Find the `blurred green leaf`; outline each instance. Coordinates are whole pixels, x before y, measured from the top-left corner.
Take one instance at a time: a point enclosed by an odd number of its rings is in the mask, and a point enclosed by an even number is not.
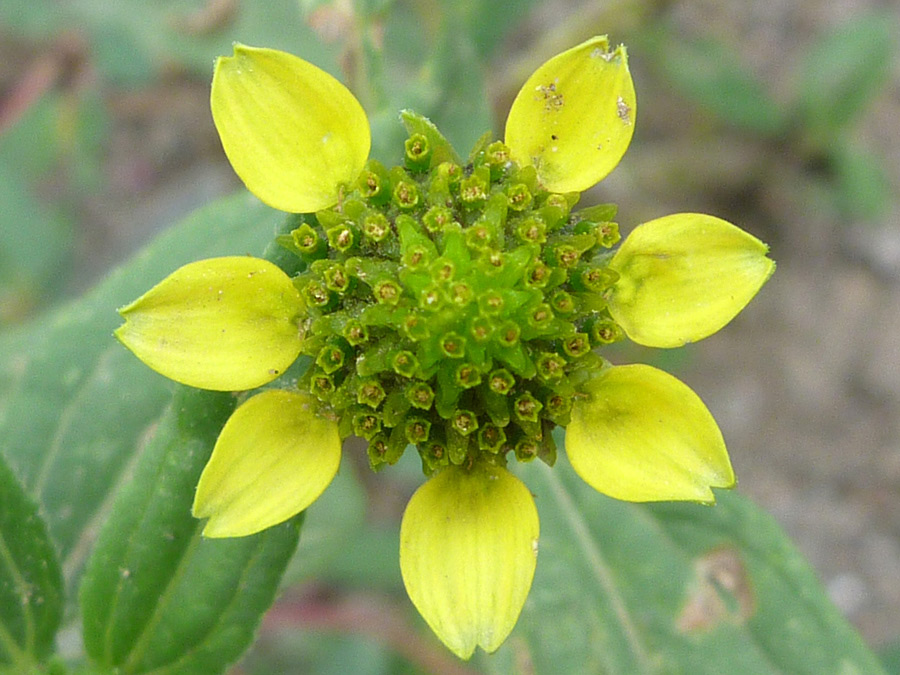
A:
[[[846,142],[834,143],[830,158],[830,162],[836,183],[836,197],[840,210],[844,217],[852,221],[872,221],[888,213],[892,196],[892,188],[890,180],[882,164],[877,157]]]
[[[15,124],[4,130],[0,138],[0,159],[3,163],[14,167],[20,178],[34,179],[47,173],[59,159],[60,151],[60,140],[59,133],[61,112],[65,104],[63,96],[50,92],[35,101]]]
[[[121,321],[114,309],[132,300],[182,264],[203,257],[261,251],[283,216],[244,192],[204,208],[162,236],[84,297],[53,313],[0,336],[0,450],[29,493],[40,504],[69,584],[75,581],[98,528],[108,514],[115,495],[127,481],[170,397],[170,383],[143,365],[112,338],[112,331]]]
[[[271,604],[286,565],[297,544],[302,516],[250,537],[227,539],[206,539],[199,536],[204,524],[190,516],[194,488],[221,428],[237,403],[230,393],[205,392],[182,387],[178,391],[168,412],[163,416],[127,487],[119,494],[87,566],[80,591],[86,650],[95,662],[124,674],[153,672],[167,675],[221,672],[249,646],[263,613]]]
[[[0,3],[0,27],[4,27],[11,31],[26,37],[39,39],[49,37],[57,33],[65,23],[64,13],[59,11],[59,3],[54,0],[10,0]]]
[[[646,36],[646,49],[655,64],[682,94],[692,99],[728,124],[761,135],[775,135],[785,129],[787,120],[777,103],[770,97],[766,87],[740,62],[737,51],[714,39],[684,39],[668,28],[662,28]]]
[[[504,2],[493,2],[481,0],[463,0],[452,3],[452,8],[461,18],[482,62],[487,61],[498,48],[502,46],[506,36],[516,28],[521,21],[537,3],[537,0],[508,0]]]
[[[66,284],[69,257],[73,252],[73,225],[66,210],[72,195],[95,189],[100,185],[101,139],[107,129],[107,120],[99,97],[86,90],[77,95],[50,92],[35,102],[16,123],[0,135],[0,206],[3,216],[0,221],[0,326],[22,320],[35,311]]]
[[[879,655],[883,666],[890,675],[900,675],[900,640],[878,650]]]
[[[72,240],[71,224],[61,214],[38,201],[32,194],[16,165],[6,153],[0,151],[0,208],[3,214],[0,220],[0,310],[0,327],[22,319],[45,300],[45,296],[61,279]]]
[[[396,655],[388,647],[358,636],[331,634],[314,631],[299,632],[285,629],[258,646],[241,665],[249,675],[295,674],[336,675],[416,675],[422,672]]]
[[[50,653],[63,614],[63,598],[62,579],[56,555],[36,506],[27,496],[11,471],[0,456],[0,668],[5,664],[14,666],[22,673],[28,672]]]
[[[373,133],[372,155],[384,162],[395,163],[402,161],[401,148],[406,135],[399,119],[399,110],[409,109],[428,118],[463,157],[483,132],[493,127],[493,119],[484,87],[484,67],[477,48],[454,5],[440,6],[439,11],[426,22],[408,7],[397,6],[387,19],[384,53],[376,56],[385,60],[384,70],[394,74],[383,109],[374,111],[370,116]]]
[[[888,77],[897,38],[897,23],[893,16],[885,12],[874,12],[857,16],[822,36],[809,48],[800,76],[797,105],[804,124],[812,141],[823,151],[829,150],[837,135],[855,120],[884,85]]]
[[[517,628],[496,658],[484,658],[481,662],[489,673],[507,673],[514,663],[530,662],[537,673],[631,674],[635,673],[762,674],[883,673],[876,659],[827,598],[811,569],[772,520],[739,494],[719,491],[717,506],[671,503],[644,505],[624,503],[601,496],[582,482],[562,457],[552,470],[538,462],[523,467],[522,478],[535,494],[541,521],[540,556],[534,585]]]
[[[92,56],[105,77],[120,84],[134,86],[145,83],[168,67],[175,66],[186,69],[204,78],[211,77],[212,63],[217,56],[230,54],[234,41],[286,50],[300,55],[333,73],[337,71],[334,49],[325,47],[305,21],[298,0],[269,0],[265,2],[242,2],[238,0],[165,0],[149,3],[138,0],[75,0],[66,3],[26,0],[5,0],[0,9],[0,23],[33,38],[46,38],[65,28],[83,31],[92,50]]]
[[[284,583],[288,584],[328,575],[334,564],[345,555],[348,547],[366,535],[366,495],[350,463],[345,460],[339,473],[323,494],[307,511],[301,542],[284,578]]]

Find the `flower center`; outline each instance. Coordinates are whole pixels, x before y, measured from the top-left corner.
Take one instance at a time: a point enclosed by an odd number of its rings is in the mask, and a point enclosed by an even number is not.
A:
[[[503,464],[509,451],[521,462],[539,457],[552,464],[557,453],[551,434],[555,425],[567,425],[574,396],[603,363],[594,348],[621,339],[623,333],[606,310],[604,294],[616,281],[616,273],[608,268],[609,250],[619,239],[613,204],[572,211],[580,195],[550,193],[539,186],[534,168],[517,166],[502,142],[479,143],[467,164],[433,160],[435,139],[416,132],[405,142],[405,164],[388,169],[372,159],[356,184],[335,207],[300,217],[301,225],[277,241],[306,263],[295,283],[308,302],[301,351],[313,360],[298,384],[319,400],[323,414],[340,419],[341,436],[357,435],[367,440],[372,469],[396,462],[409,444],[416,447],[428,476],[447,464],[468,465],[480,460]]]

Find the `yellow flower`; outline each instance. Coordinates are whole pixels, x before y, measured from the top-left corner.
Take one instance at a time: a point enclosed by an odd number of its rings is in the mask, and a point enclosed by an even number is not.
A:
[[[719,428],[698,396],[672,376],[645,365],[612,366],[595,351],[625,334],[639,344],[669,348],[707,337],[724,326],[750,301],[775,268],[763,243],[722,219],[700,214],[673,214],[638,226],[612,254],[619,237],[611,204],[572,211],[580,192],[597,183],[617,165],[631,141],[637,106],[625,50],[597,36],[547,61],[522,87],[508,115],[504,141],[478,145],[466,167],[430,121],[406,111],[405,165],[390,170],[367,158],[371,139],[366,117],[356,98],[335,79],[300,58],[273,50],[240,46],[216,64],[211,100],[214,120],[231,163],[250,191],[275,208],[305,214],[279,243],[299,256],[307,269],[293,279],[265,259],[221,258],[187,264],[123,310],[117,337],[150,367],[183,384],[217,390],[251,390],[278,379],[301,353],[312,361],[298,381],[255,394],[240,405],[223,429],[198,485],[193,515],[209,519],[203,534],[212,537],[242,536],[272,526],[303,510],[321,494],[339,469],[342,439],[355,433],[369,441],[369,460],[375,470],[397,461],[408,445],[416,446],[428,479],[409,501],[401,527],[400,567],[411,600],[440,639],[461,658],[500,647],[516,623],[534,576],[539,528],[534,499],[507,467],[507,459],[555,461],[552,430],[557,424],[567,428],[565,452],[577,473],[595,489],[620,499],[714,501],[713,487],[730,488],[735,480]]]

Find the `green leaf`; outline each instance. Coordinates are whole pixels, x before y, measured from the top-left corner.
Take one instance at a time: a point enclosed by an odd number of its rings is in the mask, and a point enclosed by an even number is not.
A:
[[[900,641],[895,641],[879,649],[879,656],[884,667],[890,675],[900,675]]]
[[[64,3],[41,0],[6,0],[0,7],[0,22],[33,37],[52,37],[61,27],[76,26],[88,35],[92,59],[106,78],[125,85],[141,85],[175,63],[203,77],[210,77],[213,60],[218,56],[230,53],[234,41],[292,51],[336,73],[336,49],[324,46],[304,20],[296,0],[270,0],[264,3],[231,1],[203,2],[196,0],[165,0],[149,3],[138,0],[74,0]]]
[[[536,0],[507,0],[503,2],[486,2],[482,0],[463,0],[445,5],[458,13],[464,22],[465,29],[476,47],[481,60],[486,61],[503,45],[505,36],[515,30],[536,4]]]
[[[735,50],[713,39],[683,39],[667,27],[650,35],[646,46],[656,65],[681,92],[726,122],[740,129],[763,135],[775,135],[786,128],[786,117],[764,87],[740,61]]]
[[[44,300],[44,295],[64,273],[64,262],[71,243],[71,224],[58,213],[33,197],[28,186],[8,157],[0,153],[0,206],[3,210],[4,225],[0,227],[0,328],[21,319]]]
[[[36,506],[27,496],[11,471],[0,457],[0,670],[4,664],[15,665],[19,672],[26,672],[49,654],[62,617],[62,579],[56,555]]]
[[[738,494],[719,490],[715,507],[684,503],[632,504],[605,498],[580,481],[562,456],[552,470],[537,462],[522,467],[521,477],[536,496],[541,522],[540,552],[534,585],[518,625],[496,658],[482,659],[488,672],[502,674],[513,663],[531,662],[534,672],[617,674],[672,673],[754,675],[768,674],[883,673],[876,659],[827,598],[814,574],[772,519]]]
[[[432,157],[430,164],[432,168],[445,161],[450,161],[458,164],[462,161],[452,146],[433,123],[425,117],[411,110],[403,110],[400,114],[401,120],[409,135],[420,134],[426,137],[431,147]]]
[[[848,143],[836,143],[830,159],[836,182],[836,197],[842,214],[852,221],[871,221],[885,215],[890,207],[892,195],[892,186],[884,168],[878,158]]]
[[[838,134],[855,120],[885,84],[889,76],[892,57],[896,47],[897,23],[892,15],[884,12],[873,12],[857,16],[822,36],[810,48],[805,58],[798,90],[798,107],[810,135],[819,148],[828,150]]]
[[[406,137],[402,126],[397,123],[397,110],[409,108],[428,118],[456,149],[465,155],[482,133],[492,127],[492,116],[484,86],[484,67],[474,44],[452,2],[438,9],[442,14],[438,29],[432,32],[423,29],[422,17],[401,5],[392,10],[386,21],[383,53],[372,55],[373,59],[383,59],[385,72],[392,74],[391,87],[381,108],[370,115],[373,137],[372,156],[388,163],[396,163],[398,150]],[[383,66],[372,62],[370,69],[377,70]]]
[[[261,251],[283,217],[244,192],[205,207],[165,234],[81,299],[0,337],[0,451],[34,500],[40,504],[69,585],[75,581],[99,526],[108,514],[115,495],[127,481],[170,397],[170,383],[144,366],[112,337],[112,331],[121,321],[115,309],[138,296],[180,265],[204,257]]]
[[[228,539],[206,539],[199,536],[203,523],[189,514],[194,488],[220,429],[236,405],[233,395],[180,388],[154,435],[129,484],[116,501],[112,514],[103,529],[84,575],[81,591],[84,636],[87,652],[98,665],[116,668],[121,674],[153,672],[166,675],[220,672],[238,657],[250,643],[262,615],[273,599],[283,572],[298,541],[301,516],[251,537]]]
[[[339,472],[323,494],[307,509],[303,529],[303,537],[285,575],[284,582],[290,584],[334,574],[335,567],[341,565],[349,554],[348,547],[358,546],[361,540],[367,538],[372,524],[366,522],[366,497],[364,489],[352,465],[345,461]],[[392,562],[396,565],[397,550],[393,550]]]

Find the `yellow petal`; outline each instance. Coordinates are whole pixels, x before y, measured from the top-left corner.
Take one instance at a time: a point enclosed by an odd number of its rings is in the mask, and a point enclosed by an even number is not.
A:
[[[354,181],[362,171],[370,148],[370,130],[364,110],[352,94],[335,78],[300,58],[277,50],[235,45],[233,57],[222,57],[217,60],[212,85],[211,103],[213,118],[226,153],[234,169],[250,191],[266,204],[287,212],[313,212],[337,204],[340,186]]]
[[[450,650],[463,659],[469,659],[478,645],[490,653],[499,647],[515,625],[531,585],[535,569],[539,528],[537,512],[531,494],[521,481],[506,470],[495,466],[481,465],[469,471],[452,465],[421,486],[409,501],[401,525],[400,567],[409,597],[431,628]]]
[[[756,238],[724,220],[704,214],[685,213],[666,216],[638,226],[625,240],[610,262],[610,267],[620,275],[608,300],[610,313],[631,339],[640,344],[656,347],[674,347],[705,338],[722,328],[747,305],[774,271],[775,263],[765,256],[769,248]]]
[[[305,309],[302,297],[284,272],[269,261],[250,257],[224,257],[199,261],[180,268],[137,300],[119,310],[126,322],[116,330],[116,336],[149,367],[175,381],[200,388],[225,391],[251,389],[275,379],[297,358],[300,350],[298,322]]]
[[[636,364],[607,368],[585,386],[586,398],[578,400],[573,406],[570,423],[566,431],[565,448],[571,464],[580,477],[597,490],[618,499],[637,502],[669,500],[714,502],[711,487],[733,487],[735,480],[722,436],[714,419],[699,397],[687,386],[671,375],[646,365]]]
[[[198,484],[192,511],[196,518],[210,517],[202,534],[208,537],[232,537],[249,535],[284,521],[305,509],[319,497],[335,476],[340,463],[341,447],[337,424],[314,414],[314,403],[308,395],[280,390],[270,390],[250,398],[235,411],[224,426]]]
[[[582,191],[596,184],[614,169],[627,149],[634,130],[636,100],[624,45],[610,51],[606,36],[593,38],[548,60],[529,78],[514,100],[506,123],[505,140],[513,158],[522,165],[534,165],[545,188],[557,192]]]

